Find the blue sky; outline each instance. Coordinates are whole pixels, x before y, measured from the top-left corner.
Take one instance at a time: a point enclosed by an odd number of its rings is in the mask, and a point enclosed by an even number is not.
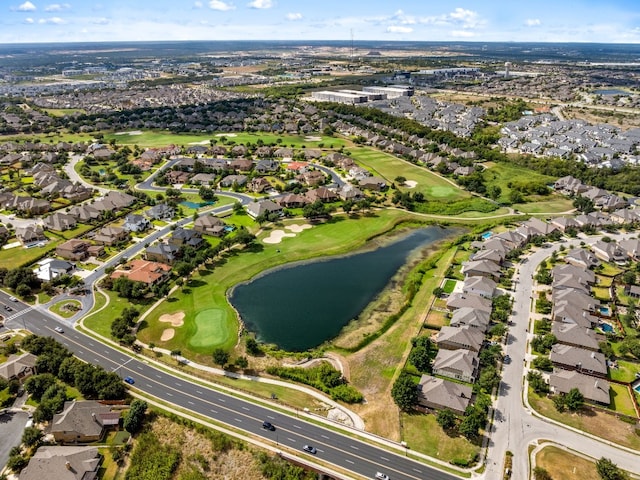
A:
[[[640,0],[471,0],[452,2],[425,0],[106,0],[70,0],[52,1],[30,0],[0,0],[0,43],[96,41],[195,40],[349,40],[352,32],[355,40],[464,41],[515,41],[640,43]]]

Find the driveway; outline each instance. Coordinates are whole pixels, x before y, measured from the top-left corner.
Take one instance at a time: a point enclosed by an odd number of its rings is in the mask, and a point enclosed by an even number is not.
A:
[[[9,457],[9,452],[14,446],[18,446],[21,442],[22,435],[28,420],[28,416],[27,412],[20,411],[18,412],[10,412],[0,415],[0,445],[0,472],[5,467]]]

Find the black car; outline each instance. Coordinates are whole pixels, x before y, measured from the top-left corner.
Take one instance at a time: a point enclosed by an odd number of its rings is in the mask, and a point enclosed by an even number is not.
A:
[[[275,431],[275,426],[271,423],[267,421],[264,421],[262,425],[262,428],[272,431]]]

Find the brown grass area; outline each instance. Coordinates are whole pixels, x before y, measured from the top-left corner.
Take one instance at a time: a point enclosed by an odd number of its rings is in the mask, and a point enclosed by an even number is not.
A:
[[[432,310],[428,314],[425,323],[430,326],[444,326],[448,324],[449,320],[444,312]]]
[[[229,480],[259,479],[263,477],[251,452],[246,450],[232,449],[226,452],[218,452],[213,449],[210,440],[195,431],[173,422],[165,417],[157,417],[152,424],[152,430],[157,436],[162,444],[167,444],[181,451],[181,462],[173,478],[179,478],[195,469],[208,479],[218,479],[223,478]]]
[[[548,446],[539,451],[536,457],[536,465],[545,469],[550,475],[554,479],[570,480],[574,479],[578,480],[599,480],[600,478],[595,467],[595,463],[584,458],[571,453],[559,448]]]
[[[614,124],[622,130],[626,130],[640,126],[640,116],[634,113],[618,111],[614,112],[606,110],[599,110],[580,108],[569,108],[571,107],[562,109],[564,116],[568,119],[579,119],[587,121],[593,124],[602,123],[607,123]]]

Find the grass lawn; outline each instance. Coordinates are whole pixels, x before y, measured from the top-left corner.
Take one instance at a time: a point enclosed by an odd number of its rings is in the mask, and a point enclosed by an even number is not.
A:
[[[457,283],[457,280],[449,279],[447,279],[444,284],[443,289],[445,293],[450,294],[452,293]]]
[[[536,458],[536,465],[545,469],[553,479],[572,480],[600,480],[601,478],[598,473],[594,462],[556,447],[550,446],[546,446],[537,453]]]
[[[436,416],[431,414],[410,414],[402,413],[402,421],[404,428],[404,441],[406,441],[410,449],[432,456],[444,461],[450,462],[454,460],[465,460],[471,463],[479,453],[480,448],[461,436],[450,436],[439,426],[436,420]]]
[[[572,201],[567,198],[555,195],[550,196],[536,197],[535,199],[531,198],[529,203],[512,204],[512,207],[517,210],[526,213],[536,214],[553,213],[561,213],[569,211],[573,209]]]
[[[44,253],[53,252],[58,245],[64,242],[64,240],[57,237],[55,237],[48,232],[44,234],[50,239],[44,246],[40,247],[24,248],[22,245],[14,248],[0,250],[0,265],[11,270],[21,266],[30,264],[36,259],[41,257]]]
[[[428,313],[425,324],[431,327],[440,327],[448,325],[450,321],[445,313],[440,311],[432,310]]]
[[[393,155],[368,147],[355,147],[348,149],[352,158],[362,166],[376,175],[386,179],[389,183],[393,183],[396,177],[403,176],[408,180],[417,182],[416,188],[411,188],[397,185],[401,191],[422,192],[428,200],[446,202],[463,199],[471,197],[470,193],[425,168],[414,165],[406,161],[399,159]]]
[[[103,461],[98,470],[98,478],[101,480],[116,480],[120,478],[119,469],[117,463],[113,460],[110,449],[111,448],[99,448],[98,450],[103,456]]]
[[[73,309],[69,309],[63,308],[65,305],[69,305],[74,306],[81,307],[81,302],[77,300],[66,300],[57,303],[50,307],[50,311],[64,318],[69,318],[76,314],[77,310]]]
[[[78,223],[75,228],[60,232],[54,232],[58,235],[66,240],[78,237],[88,231],[95,227],[95,226],[88,224],[84,224]]]
[[[611,286],[613,282],[613,277],[606,276],[600,275],[596,275],[596,284],[598,287],[607,288]]]
[[[85,318],[83,322],[85,327],[107,338],[111,338],[111,324],[113,320],[119,316],[124,308],[132,306],[142,312],[151,305],[152,300],[145,303],[134,302],[124,298],[120,298],[117,293],[112,292],[105,290],[104,292],[109,296],[109,303],[108,307],[94,314],[91,314]],[[102,294],[96,292],[96,304],[93,310],[95,312],[105,304],[106,300]]]
[[[609,288],[599,287],[592,287],[591,291],[594,297],[601,300],[606,301],[606,302],[611,301],[610,289]]]
[[[636,450],[640,449],[640,436],[636,435],[634,426],[617,419],[613,415],[603,412],[595,410],[591,410],[589,414],[571,413],[561,413],[557,411],[551,399],[539,396],[529,388],[529,400],[532,407],[542,415],[567,425],[613,442]]]
[[[324,148],[338,148],[347,144],[346,140],[340,138],[324,136],[319,134],[310,134],[310,137],[319,137],[321,140],[307,140],[305,136],[293,135],[279,135],[275,134],[242,132],[217,134],[213,133],[201,134],[177,134],[166,131],[145,131],[140,135],[118,134],[105,134],[104,139],[105,144],[113,138],[118,144],[139,145],[145,147],[156,147],[167,146],[172,144],[186,147],[190,145],[202,145],[209,146],[210,140],[215,140],[219,145],[223,145],[221,138],[226,137],[229,142],[233,141],[237,144],[255,143],[260,139],[267,145],[272,144],[284,147],[302,148],[302,146],[309,148],[318,148],[322,142]]]
[[[636,417],[636,413],[633,405],[633,401],[627,387],[615,383],[611,383],[611,403],[610,408],[619,413],[633,417]]]
[[[488,192],[492,186],[499,186],[501,190],[501,194],[498,200],[507,202],[512,189],[509,185],[526,185],[532,182],[547,184],[553,183],[558,178],[541,174],[537,172],[519,166],[502,163],[484,162],[485,169],[483,173]],[[546,201],[551,201],[553,197],[549,196],[541,198],[546,198]],[[566,211],[573,207],[568,208],[560,211]],[[535,199],[541,199],[537,195]]]
[[[617,304],[624,306],[629,306],[629,302],[632,298],[625,294],[625,290],[624,286],[618,286],[616,288]]]
[[[619,368],[610,368],[609,370],[611,379],[623,382],[632,383],[636,378],[636,373],[640,373],[640,363],[638,363],[622,360],[617,360],[616,362]]]
[[[611,264],[607,263],[602,263],[602,268],[598,270],[598,273],[602,275],[612,277],[621,273],[622,273],[623,270]]]

